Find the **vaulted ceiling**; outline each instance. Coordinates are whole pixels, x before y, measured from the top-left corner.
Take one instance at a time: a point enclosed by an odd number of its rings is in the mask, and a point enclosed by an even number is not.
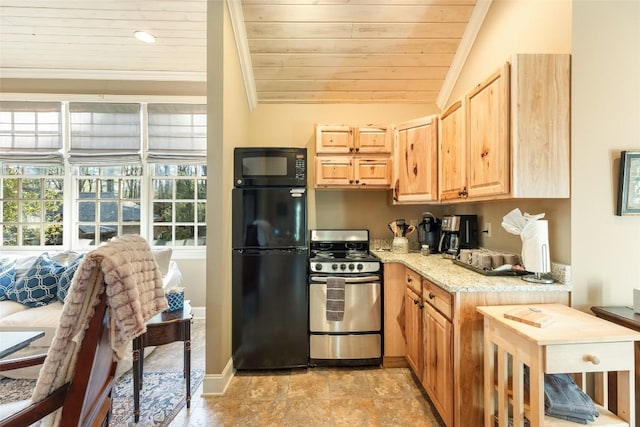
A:
[[[245,80],[254,103],[364,103],[434,103],[450,89],[480,26],[491,0],[228,0]],[[1,0],[0,5],[0,78],[37,78],[127,80],[202,81],[206,80],[206,0],[84,0],[80,2],[69,0]],[[156,36],[156,43],[146,44],[134,39],[134,30],[144,30]]]

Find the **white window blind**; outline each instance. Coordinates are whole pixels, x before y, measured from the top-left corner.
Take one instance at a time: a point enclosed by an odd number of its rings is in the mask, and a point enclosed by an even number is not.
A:
[[[176,104],[148,104],[147,108],[148,116],[148,149],[147,160],[156,163],[202,163],[206,158],[207,135],[207,122],[206,105]]]
[[[130,163],[139,162],[141,158],[141,123],[140,104],[105,103],[75,102],[69,104],[70,140],[69,161],[73,164],[95,164]]]
[[[31,164],[62,164],[61,102],[40,102],[0,101],[0,162],[19,164],[27,162]]]

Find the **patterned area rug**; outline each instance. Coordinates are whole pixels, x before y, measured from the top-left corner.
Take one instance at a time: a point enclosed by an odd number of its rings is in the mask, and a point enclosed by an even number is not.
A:
[[[186,387],[182,372],[176,371],[149,371],[144,373],[144,385],[140,395],[140,419],[138,423],[134,423],[133,414],[133,386],[130,372],[120,377],[116,382],[110,426],[115,427],[127,426],[146,427],[156,426],[161,427],[168,426],[171,421],[186,404]],[[35,380],[17,380],[2,378],[0,382],[0,403],[4,403],[29,398],[35,384]],[[191,369],[191,383],[192,395],[202,382],[204,375],[204,371]]]

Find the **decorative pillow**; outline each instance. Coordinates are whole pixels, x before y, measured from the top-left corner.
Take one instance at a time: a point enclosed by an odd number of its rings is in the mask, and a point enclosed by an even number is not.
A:
[[[15,266],[15,260],[0,259],[0,301],[7,299],[6,294],[7,289],[14,286],[15,284],[16,271]]]
[[[63,303],[67,295],[74,275],[84,256],[84,254],[81,254],[67,266],[61,274],[59,279],[58,284],[56,295],[58,299]]]
[[[172,248],[164,248],[162,249],[153,249],[152,251],[153,255],[161,273],[162,277],[166,276],[168,273],[170,263],[172,254]]]
[[[27,306],[32,307],[44,306],[56,299],[56,294],[58,282],[64,266],[50,259],[47,254],[42,254],[37,258],[35,262],[21,278],[16,281],[13,287],[7,289],[6,294],[7,298]]]

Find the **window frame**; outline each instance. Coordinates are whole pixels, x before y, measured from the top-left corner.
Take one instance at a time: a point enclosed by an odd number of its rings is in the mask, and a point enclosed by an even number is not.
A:
[[[76,95],[20,94],[3,94],[3,100],[25,102],[62,102],[62,151],[64,155],[63,174],[64,195],[63,200],[63,238],[62,245],[16,246],[5,246],[0,243],[0,248],[14,252],[32,252],[46,250],[82,250],[93,249],[96,245],[84,246],[79,244],[77,227],[79,223],[78,213],[76,209],[77,189],[76,176],[72,174],[72,169],[78,165],[70,164],[68,157],[70,152],[69,102],[126,103],[136,103],[141,105],[141,149],[142,157],[139,162],[142,166],[142,173],[140,177],[140,234],[146,238],[153,247],[153,222],[151,216],[153,202],[151,189],[152,183],[151,168],[158,164],[176,164],[181,162],[177,158],[175,162],[160,160],[150,161],[145,157],[148,149],[147,120],[147,105],[151,103],[198,104],[206,104],[206,97],[124,96],[111,96],[107,102],[103,97],[91,95],[80,96]],[[166,246],[181,254],[178,258],[199,258],[206,253],[206,244],[201,246]],[[206,156],[201,159],[201,163],[206,167]],[[194,163],[191,159],[186,163]],[[108,166],[104,163],[100,166]],[[202,225],[206,226],[206,220]]]

